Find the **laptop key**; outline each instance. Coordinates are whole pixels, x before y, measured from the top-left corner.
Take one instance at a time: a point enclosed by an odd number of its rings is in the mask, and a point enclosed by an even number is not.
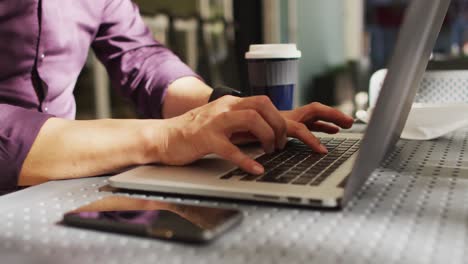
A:
[[[259,180],[259,182],[272,183],[285,184],[290,182],[292,180],[285,178],[282,177],[278,178],[271,178],[263,179]]]
[[[300,178],[292,182],[292,184],[297,185],[309,185],[307,184],[313,180],[309,178],[305,178],[301,177]]]
[[[282,176],[294,177],[292,176],[296,177],[300,175],[304,172],[303,170],[299,171],[294,171],[292,170],[287,172]]]
[[[318,186],[329,176],[330,176],[331,173],[323,173],[322,175],[317,178],[313,181],[312,182],[310,185],[313,186]]]
[[[232,178],[233,176],[232,172],[228,173],[222,176],[221,177],[220,179],[224,180],[228,180]]]
[[[234,177],[243,177],[248,175],[248,173],[240,169],[236,169],[220,177],[220,179],[227,180],[228,180]]]
[[[256,175],[250,174],[240,179],[242,181],[255,181],[260,177],[263,175]]]

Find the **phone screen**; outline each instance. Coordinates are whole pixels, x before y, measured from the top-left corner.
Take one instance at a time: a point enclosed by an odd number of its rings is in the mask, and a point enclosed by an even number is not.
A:
[[[202,206],[151,200],[133,198],[121,196],[112,196],[97,201],[77,209],[64,215],[63,222],[68,225],[106,231],[158,238],[172,240],[190,242],[206,242],[215,238],[227,230],[240,222],[242,218],[242,213],[237,210]]]

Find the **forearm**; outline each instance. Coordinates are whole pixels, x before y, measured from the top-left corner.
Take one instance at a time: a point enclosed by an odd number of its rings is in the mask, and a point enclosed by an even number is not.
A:
[[[193,77],[183,77],[173,82],[168,88],[166,94],[163,105],[163,118],[170,118],[178,116],[183,114],[193,109],[201,106],[207,104],[210,96],[212,92],[212,88],[211,88],[203,82],[197,78]]]
[[[153,154],[150,158],[147,154],[148,150],[147,141],[144,134],[145,129],[149,126],[157,126],[161,120],[144,121],[140,120],[108,120],[86,121],[74,121],[52,118],[47,121],[40,131],[23,165],[19,178],[19,185],[34,185],[50,180],[55,180],[94,176],[113,172],[134,165],[158,161],[156,152],[152,148]]]
[[[117,171],[130,166],[159,162],[158,155],[158,144],[164,144],[163,137],[159,137],[157,131],[162,132],[162,127],[169,121],[163,120],[107,120],[85,121],[71,121],[62,119],[52,118],[43,125],[23,164],[18,181],[18,185],[33,185],[52,180],[67,179],[94,176]],[[184,77],[173,82],[168,89],[163,109],[165,119],[178,116],[190,110],[206,104],[211,93],[211,88],[195,77]]]

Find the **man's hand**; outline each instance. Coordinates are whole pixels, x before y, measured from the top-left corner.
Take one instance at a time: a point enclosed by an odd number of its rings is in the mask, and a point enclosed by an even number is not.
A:
[[[181,116],[167,120],[163,128],[156,131],[157,135],[150,133],[148,139],[159,138],[154,142],[158,145],[158,162],[171,165],[182,165],[190,163],[207,155],[213,153],[231,161],[249,173],[260,174],[264,171],[262,166],[243,153],[235,144],[253,141],[260,141],[265,152],[269,153],[275,150],[284,148],[287,141],[287,136],[295,137],[301,140],[319,153],[326,153],[326,149],[314,135],[309,130],[331,133],[338,133],[339,127],[348,128],[353,124],[353,119],[334,109],[317,103],[312,104],[287,112],[279,112],[266,96],[251,97],[243,99],[230,96],[226,96],[208,105],[193,110]]]
[[[226,96],[209,104],[193,110],[181,116],[166,121],[162,128],[148,130],[148,142],[156,145],[150,149],[149,156],[153,155],[150,150],[157,150],[158,162],[170,165],[182,165],[190,163],[207,155],[213,153],[231,161],[248,172],[255,174],[260,174],[264,171],[263,167],[245,154],[232,142],[233,136],[240,133],[250,134],[260,141],[265,152],[270,153],[285,146],[287,142],[287,123],[267,97],[263,96],[251,97],[243,99],[231,96]]]
[[[302,141],[316,151],[322,153],[327,153],[327,149],[320,142],[310,131],[321,132],[331,134],[335,134],[339,132],[340,128],[349,128],[353,125],[354,121],[352,117],[348,116],[337,110],[319,103],[313,103],[291,111],[281,112],[281,114],[285,119],[287,123],[287,130],[288,136],[297,138]]]

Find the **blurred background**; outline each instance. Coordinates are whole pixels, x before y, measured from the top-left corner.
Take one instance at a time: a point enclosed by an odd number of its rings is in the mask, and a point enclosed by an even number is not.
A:
[[[269,43],[297,43],[304,56],[300,59],[300,73],[295,102],[297,106],[316,101],[337,107],[350,114],[366,107],[367,99],[368,82],[372,73],[381,68],[385,68],[391,56],[405,9],[411,0],[217,0],[133,0],[139,7],[145,21],[157,40],[165,44],[177,54],[212,86],[225,85],[248,91],[247,67],[244,59],[244,55],[250,44]],[[75,93],[78,107],[77,119],[112,118],[135,118],[136,114],[131,103],[120,97],[118,93],[110,87],[106,71],[91,53],[79,79]],[[446,69],[468,69],[468,0],[452,0],[452,5],[445,22],[429,66],[431,70]]]

